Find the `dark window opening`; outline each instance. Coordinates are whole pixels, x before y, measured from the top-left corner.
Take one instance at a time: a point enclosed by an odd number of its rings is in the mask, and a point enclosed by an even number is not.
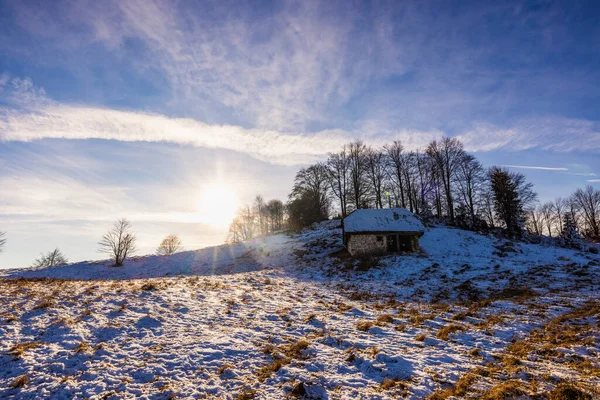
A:
[[[383,236],[376,236],[376,241],[378,242],[382,242],[383,240]]]
[[[397,240],[397,236],[395,235],[388,235],[387,238],[387,252],[396,252],[398,251]]]

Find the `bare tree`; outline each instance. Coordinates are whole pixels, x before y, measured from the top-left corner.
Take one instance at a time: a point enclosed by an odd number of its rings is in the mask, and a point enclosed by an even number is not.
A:
[[[326,163],[331,189],[333,194],[339,201],[342,218],[346,217],[348,213],[348,200],[350,181],[350,162],[348,153],[345,144],[339,153],[334,153],[330,154]]]
[[[182,242],[178,236],[174,234],[168,234],[162,241],[156,251],[156,255],[171,255],[183,249]]]
[[[115,261],[114,266],[122,266],[127,257],[133,254],[136,250],[135,244],[136,240],[135,236],[131,231],[131,224],[126,218],[121,218],[114,223],[112,229],[103,235],[102,239],[99,243],[99,251],[107,254]]]
[[[406,178],[405,170],[407,169],[406,155],[404,153],[404,148],[400,141],[395,141],[390,145],[383,146],[386,155],[387,169],[390,179],[391,186],[396,190],[399,196],[396,199],[396,206],[406,207],[406,199],[407,195],[405,186]]]
[[[39,258],[34,261],[33,267],[41,268],[46,267],[50,267],[67,264],[68,260],[61,252],[58,248],[57,248],[45,254],[42,254]]]
[[[366,174],[366,158],[367,146],[361,141],[358,141],[350,143],[349,148],[350,178],[350,199],[353,204],[355,209],[368,208],[369,199],[368,198],[369,189]]]
[[[331,202],[330,187],[328,180],[328,170],[324,164],[319,163],[299,170],[295,177],[294,184],[289,197],[291,199],[302,197],[311,199],[311,206],[314,211],[314,215],[319,216],[325,220],[329,215]]]
[[[465,153],[463,157],[459,162],[457,184],[461,202],[465,205],[472,224],[476,220],[477,208],[486,180],[486,176],[485,171],[482,165],[474,156]]]
[[[280,230],[283,228],[284,208],[283,204],[280,200],[274,199],[268,202],[266,206],[270,222],[270,231],[272,232]]]
[[[573,195],[573,200],[574,204],[579,210],[582,216],[585,226],[584,234],[589,237],[596,238],[600,237],[600,190],[595,190],[590,184],[584,189],[577,189]]]
[[[563,224],[564,220],[564,215],[566,211],[567,213],[568,207],[568,201],[565,199],[561,197],[555,199],[554,204],[555,220],[557,221],[558,225],[558,230],[559,232],[563,232],[564,226]]]
[[[258,230],[260,234],[267,234],[268,228],[268,213],[266,209],[266,203],[261,195],[256,195],[253,206],[256,219],[258,226]]]
[[[5,232],[1,232],[0,230],[0,252],[2,252],[5,244],[6,242]]]
[[[535,206],[527,211],[527,220],[526,227],[529,232],[538,235],[543,235],[544,224],[543,215],[539,207]]]
[[[227,242],[232,243],[240,242],[254,238],[256,231],[256,218],[250,206],[246,205],[238,211],[237,215],[230,225]]]
[[[551,201],[543,203],[539,208],[539,211],[543,219],[543,221],[548,232],[548,236],[552,236],[552,228],[555,223],[555,214],[554,203]]]
[[[376,208],[383,208],[383,203],[382,199],[385,180],[387,175],[386,166],[384,160],[384,152],[370,148],[367,148],[365,155],[367,174],[368,179],[369,179],[373,194]]]
[[[490,185],[486,185],[486,187],[484,190],[482,200],[482,206],[481,210],[484,219],[490,228],[495,228],[494,201],[494,196],[493,191]]]
[[[450,221],[454,223],[454,207],[452,191],[452,184],[460,162],[464,155],[464,151],[462,143],[457,138],[444,138],[439,141],[435,140],[430,143],[427,149],[427,153],[434,161],[438,173],[444,188],[447,210]]]

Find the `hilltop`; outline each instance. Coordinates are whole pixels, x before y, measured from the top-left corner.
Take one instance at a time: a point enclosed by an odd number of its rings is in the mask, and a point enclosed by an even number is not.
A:
[[[585,398],[599,395],[594,388],[600,386],[600,367],[598,363],[600,259],[596,254],[537,244],[520,243],[443,226],[429,227],[421,240],[422,253],[357,260],[342,256],[341,229],[336,221],[327,221],[297,234],[279,234],[241,243],[179,253],[172,256],[149,256],[132,259],[118,269],[107,262],[87,262],[49,268],[1,271],[0,290],[0,397],[109,398],[281,398],[287,395],[308,398],[452,398],[501,398],[505,394],[545,397],[572,389]]]

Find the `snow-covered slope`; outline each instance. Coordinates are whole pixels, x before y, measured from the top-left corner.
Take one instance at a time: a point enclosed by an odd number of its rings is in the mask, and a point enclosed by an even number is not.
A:
[[[52,268],[2,271],[5,279],[0,279],[0,397],[33,398],[258,398],[279,399],[288,395],[326,399],[389,399],[401,397],[421,399],[436,393],[434,398],[479,398],[510,384],[517,393],[543,396],[560,389],[559,382],[572,382],[591,396],[599,383],[598,340],[600,261],[597,255],[557,248],[509,242],[443,226],[429,229],[421,239],[422,254],[358,261],[332,255],[341,249],[341,231],[334,220],[295,235],[276,235],[244,243],[181,253],[170,257],[147,256],[127,261],[123,268],[114,268],[108,262],[75,264]]]

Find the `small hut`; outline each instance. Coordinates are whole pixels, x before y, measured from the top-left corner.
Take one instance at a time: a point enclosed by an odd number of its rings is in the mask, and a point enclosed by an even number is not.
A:
[[[414,252],[419,250],[419,239],[424,233],[424,225],[413,213],[403,208],[389,208],[387,209],[358,209],[349,214],[343,221],[344,243],[348,251],[352,255],[385,253]]]

